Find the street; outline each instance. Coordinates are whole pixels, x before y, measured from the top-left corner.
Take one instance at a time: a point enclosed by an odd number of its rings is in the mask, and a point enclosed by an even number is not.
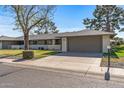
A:
[[[104,79],[104,75],[103,77],[91,76],[80,74],[73,74],[73,72],[69,73],[53,71],[48,71],[35,69],[23,67],[14,66],[6,64],[0,63],[0,87],[3,88],[1,87],[8,88],[6,87],[15,88],[48,88],[81,88],[79,87],[86,88],[93,88],[97,87],[100,88],[107,87],[105,88],[112,87],[124,87],[124,82],[120,82],[112,80],[108,81],[105,81]]]

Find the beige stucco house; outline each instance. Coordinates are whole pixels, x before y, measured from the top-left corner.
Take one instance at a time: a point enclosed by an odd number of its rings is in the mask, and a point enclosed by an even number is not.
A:
[[[81,30],[83,31],[68,32],[62,33],[48,34],[34,35],[30,35],[29,38],[30,49],[37,49],[52,50],[56,50],[64,52],[107,52],[107,46],[110,45],[110,38],[117,34],[110,32],[97,31],[87,30]],[[23,49],[24,47],[24,43],[23,36],[19,37],[13,37],[1,36],[0,39],[0,49]]]

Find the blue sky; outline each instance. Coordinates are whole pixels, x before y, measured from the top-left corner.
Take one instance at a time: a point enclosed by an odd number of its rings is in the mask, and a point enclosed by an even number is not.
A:
[[[67,31],[80,30],[84,28],[84,25],[82,24],[82,20],[87,17],[91,17],[90,18],[92,17],[92,13],[95,8],[95,6],[77,6],[79,5],[75,6],[71,5],[69,6],[58,6],[57,11],[56,11],[54,20],[58,28],[62,31]]]
[[[87,18],[91,18],[93,17],[92,14],[93,10],[94,12],[95,6],[91,5],[93,6],[89,5],[80,5],[82,6],[76,5],[69,5],[67,6],[57,6],[56,12],[55,12],[54,16],[54,20],[53,20],[56,24],[56,25],[60,31],[61,32],[65,32],[69,31],[69,32],[73,31],[77,31],[80,30],[85,29],[85,27],[82,23],[82,21],[83,19],[89,17]],[[0,15],[0,35],[15,36],[21,36],[22,34],[22,32],[17,31],[13,30],[14,26],[14,24],[13,26],[14,22],[12,18],[11,17],[3,16],[5,15]],[[117,34],[119,35],[117,36],[124,37],[124,33],[122,32]]]

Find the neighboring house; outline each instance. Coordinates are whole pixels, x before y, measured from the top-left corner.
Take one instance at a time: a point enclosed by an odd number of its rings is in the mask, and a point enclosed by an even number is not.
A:
[[[83,31],[71,32],[60,33],[50,34],[33,35],[28,36],[30,37],[29,38],[30,49],[44,49],[53,50],[57,50],[65,52],[97,52],[107,52],[107,46],[110,45],[110,38],[117,34],[110,32],[97,31],[85,30],[81,30]],[[3,49],[23,49],[24,47],[23,35],[22,37],[18,37],[14,38],[14,37],[1,36],[0,39],[0,48]]]

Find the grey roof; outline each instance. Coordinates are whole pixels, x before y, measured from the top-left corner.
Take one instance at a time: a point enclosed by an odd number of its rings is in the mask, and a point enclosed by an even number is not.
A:
[[[35,35],[31,35],[29,36],[29,40],[36,40],[51,39],[55,39],[63,37],[67,37],[78,36],[84,36],[99,35],[117,35],[115,33],[111,32],[97,31],[93,30],[95,31],[91,30],[80,30],[82,31],[68,32],[61,33],[47,34]],[[2,36],[1,35],[0,40],[23,40],[24,37],[23,36],[15,38],[14,37]]]
[[[98,35],[116,35],[116,33],[110,32],[99,31],[91,30],[86,30],[88,29],[79,31],[72,32],[68,32],[59,34],[57,37],[65,37],[78,36],[85,36]]]
[[[13,37],[4,36],[0,36],[0,40],[17,40],[17,38]]]
[[[57,39],[58,34],[42,34],[40,35],[29,35],[29,40],[37,40],[50,39]],[[23,40],[24,37],[23,36],[21,37],[16,38],[19,40]]]

